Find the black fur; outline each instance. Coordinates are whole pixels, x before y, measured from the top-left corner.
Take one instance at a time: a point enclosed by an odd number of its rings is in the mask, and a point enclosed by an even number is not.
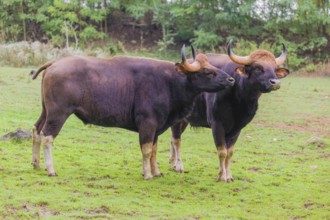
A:
[[[224,145],[228,148],[234,145],[241,131],[254,117],[258,108],[258,101],[262,93],[266,93],[279,88],[271,84],[271,80],[278,80],[276,73],[277,68],[275,65],[266,63],[264,65],[255,63],[247,66],[243,66],[235,63],[230,60],[227,55],[208,54],[209,62],[213,65],[225,71],[235,79],[235,84],[233,87],[214,93],[210,93],[204,92],[196,97],[194,107],[192,112],[187,119],[171,127],[173,137],[179,139],[185,128],[188,122],[193,126],[207,127],[212,129],[214,140],[216,146]],[[240,67],[244,69],[245,73],[243,74],[239,74],[236,69]]]

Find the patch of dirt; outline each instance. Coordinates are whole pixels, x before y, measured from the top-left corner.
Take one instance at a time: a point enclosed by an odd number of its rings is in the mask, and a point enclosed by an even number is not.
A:
[[[242,180],[246,182],[251,183],[255,182],[255,181],[249,178],[243,178]],[[238,177],[237,179],[239,179]]]
[[[306,216],[294,216],[291,218],[295,220],[298,219],[306,219],[308,217]]]
[[[16,211],[16,209],[12,206],[8,206],[10,205],[6,206],[5,207],[6,211],[8,211],[10,213],[15,213]]]
[[[5,81],[0,80],[0,86],[3,86],[8,85]]]
[[[311,165],[310,168],[312,170],[317,170],[318,166],[317,168],[317,165]]]
[[[306,208],[310,208],[309,207],[313,206],[313,203],[308,203],[304,204],[305,209]]]
[[[7,206],[5,207],[8,212],[14,214],[19,210],[26,210],[24,211],[33,213],[34,216],[41,217],[46,217],[50,216],[59,215],[60,213],[60,212],[52,210],[50,210],[48,206],[44,204],[38,205],[31,205],[25,204],[20,207]]]
[[[328,153],[324,154],[317,158],[324,158],[329,159],[330,158],[330,154],[329,153],[327,154]]]
[[[240,188],[234,188],[233,187],[232,192],[240,192],[245,190],[249,188],[247,187],[244,187]]]
[[[247,170],[249,171],[247,172],[253,173],[257,172],[261,169],[259,168],[251,168]]]
[[[87,210],[86,213],[94,215],[95,214],[109,213],[109,211],[110,211],[108,207],[104,206],[102,206],[98,209],[94,210]]]
[[[25,129],[19,128],[17,128],[16,131],[10,132],[1,137],[0,138],[1,141],[15,140],[16,141],[23,141],[28,140],[32,138],[32,136],[31,132]]]
[[[263,127],[269,127],[286,130],[290,130],[308,132],[316,134],[314,135],[319,135],[329,137],[330,135],[330,118],[325,117],[319,118],[311,118],[313,116],[311,116],[306,115],[301,117],[307,118],[306,119],[304,124],[289,123],[289,124],[284,123],[270,124],[259,122],[258,121],[257,125]]]
[[[57,215],[61,214],[57,211],[49,210],[49,209],[46,205],[42,204],[43,205],[37,206],[23,205],[22,208],[23,208],[27,211],[36,211],[36,209],[38,210],[35,214],[39,217],[45,217]]]
[[[306,140],[306,144],[312,146],[319,148],[325,148],[325,143],[321,138],[314,136],[310,137],[310,138]]]

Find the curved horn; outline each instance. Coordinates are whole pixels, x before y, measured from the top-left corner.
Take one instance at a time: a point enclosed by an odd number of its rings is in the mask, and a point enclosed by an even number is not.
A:
[[[186,60],[185,47],[185,46],[184,44],[181,50],[182,61],[181,63],[185,69],[186,70],[190,72],[196,72],[200,70],[201,66],[199,62],[197,61],[195,61],[195,52],[192,46],[192,51],[194,59],[194,62],[192,64],[188,64],[190,63]]]
[[[186,60],[185,48],[185,44],[183,44],[181,51],[181,55],[182,59],[181,64],[185,64],[184,63]]]
[[[191,44],[191,47],[193,59],[195,62],[195,57],[196,59],[195,55],[195,51],[193,46]]]
[[[286,48],[284,43],[282,43],[282,52],[280,56],[275,59],[277,65],[279,66],[283,64],[285,62],[287,54]]]
[[[235,55],[231,49],[231,45],[233,40],[231,39],[228,44],[227,47],[227,53],[229,57],[233,62],[244,65],[248,65],[252,63],[252,61],[250,57],[251,56],[239,56]]]

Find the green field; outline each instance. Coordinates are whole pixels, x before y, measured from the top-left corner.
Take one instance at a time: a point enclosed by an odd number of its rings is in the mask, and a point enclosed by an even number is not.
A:
[[[74,115],[69,119],[55,141],[53,150],[54,164],[59,177],[48,177],[45,170],[32,170],[31,159],[31,141],[0,141],[0,219],[33,219],[46,217],[52,219],[244,219],[330,219],[330,174],[329,170],[330,146],[330,78],[307,78],[289,77],[282,80],[282,89],[261,97],[258,113],[254,120],[243,130],[236,146],[236,151],[233,158],[232,173],[235,179],[233,183],[216,183],[218,164],[217,156],[210,129],[187,129],[183,136],[182,157],[186,172],[182,174],[176,173],[169,166],[169,146],[170,132],[168,131],[160,137],[158,147],[158,157],[159,167],[164,176],[146,182],[141,175],[142,161],[137,134],[122,129],[85,126]],[[28,75],[30,69],[7,68],[1,67],[0,72],[0,136],[20,128],[31,129],[40,114],[40,77],[33,82]],[[307,141],[312,138],[319,138],[317,142]]]

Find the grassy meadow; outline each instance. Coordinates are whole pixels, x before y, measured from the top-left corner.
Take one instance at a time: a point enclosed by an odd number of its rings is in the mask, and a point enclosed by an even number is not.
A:
[[[55,141],[53,151],[54,166],[59,177],[48,177],[45,170],[32,170],[31,159],[31,141],[0,141],[0,219],[33,219],[38,218],[61,219],[253,219],[330,219],[330,175],[329,171],[330,145],[330,78],[312,78],[291,76],[282,80],[282,87],[278,91],[262,95],[257,116],[242,132],[237,144],[232,166],[233,183],[217,183],[218,160],[210,129],[187,129],[183,136],[182,149],[182,157],[186,173],[182,174],[175,173],[171,168],[169,162],[169,147],[170,131],[165,132],[159,139],[158,152],[159,167],[164,176],[146,182],[141,175],[142,161],[137,134],[122,129],[85,126],[75,116],[71,116]],[[31,129],[41,112],[40,97],[41,76],[33,82],[28,75],[31,69],[0,67],[0,136],[18,128]],[[42,165],[44,169],[43,156],[41,152]]]

